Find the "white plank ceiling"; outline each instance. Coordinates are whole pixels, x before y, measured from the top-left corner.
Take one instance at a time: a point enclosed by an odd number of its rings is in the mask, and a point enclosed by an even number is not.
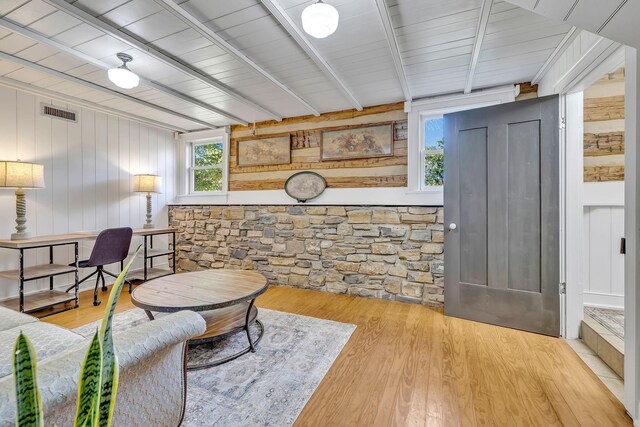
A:
[[[0,82],[35,91],[44,90],[160,123],[180,131],[305,115],[407,100],[400,81],[406,77],[409,99],[463,91],[471,69],[472,90],[532,80],[565,38],[572,27],[500,0],[379,0],[388,13],[392,28],[386,30],[376,0],[326,0],[340,11],[339,30],[323,40],[306,36],[311,49],[301,46],[299,38],[292,37],[292,29],[302,29],[300,14],[314,0],[177,0],[179,8],[205,27],[204,31],[177,14],[165,0],[0,0]],[[143,78],[139,87],[129,91],[117,88],[107,79],[106,68],[118,65],[117,52],[129,53],[134,59],[129,67]],[[292,25],[286,25],[266,7],[266,3],[276,4]],[[394,48],[400,56],[401,67],[394,64]],[[318,63],[324,63],[334,75],[330,75]]]
[[[634,0],[509,0],[510,2],[528,10],[560,22],[567,22],[601,36],[635,47],[640,49],[640,32],[637,27],[640,14],[640,1]]]

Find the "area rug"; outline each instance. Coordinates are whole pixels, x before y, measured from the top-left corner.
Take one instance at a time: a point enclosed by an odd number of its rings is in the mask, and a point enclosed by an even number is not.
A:
[[[219,366],[195,371],[189,371],[186,414],[183,426],[291,426],[337,357],[355,329],[353,325],[264,309],[260,309],[259,316],[265,327],[265,333],[257,348],[256,353],[249,353],[235,360]],[[245,332],[215,343],[206,344],[190,349],[190,361],[199,363],[209,358],[214,359],[233,353],[247,345]],[[113,323],[115,333],[149,321],[143,310],[133,309],[116,315]],[[100,322],[94,322],[73,330],[87,337],[94,333]],[[256,337],[258,332],[256,327],[251,334]]]
[[[624,311],[622,310],[589,307],[585,307],[584,312],[593,319],[619,338],[624,339]]]

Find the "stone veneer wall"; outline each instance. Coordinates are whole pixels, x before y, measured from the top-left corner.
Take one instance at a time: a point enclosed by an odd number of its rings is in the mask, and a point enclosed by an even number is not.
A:
[[[179,228],[177,240],[178,271],[189,271],[217,268],[257,270],[266,276],[271,284],[313,289],[325,291],[440,306],[443,302],[443,209],[435,207],[343,206],[170,206],[168,223]]]

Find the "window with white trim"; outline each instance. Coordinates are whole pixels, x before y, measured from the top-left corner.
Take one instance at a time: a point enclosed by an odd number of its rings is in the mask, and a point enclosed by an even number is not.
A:
[[[198,194],[203,193],[220,193],[225,191],[226,187],[226,165],[225,146],[224,142],[220,137],[212,140],[191,143],[189,175],[190,175],[190,192]]]
[[[422,116],[420,147],[421,170],[422,176],[420,187],[424,190],[441,188],[444,183],[444,156],[443,115],[436,115],[432,116]]]

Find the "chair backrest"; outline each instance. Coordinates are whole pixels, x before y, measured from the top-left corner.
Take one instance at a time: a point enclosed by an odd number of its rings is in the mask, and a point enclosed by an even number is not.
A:
[[[101,231],[97,237],[90,257],[88,261],[88,266],[94,267],[106,265],[122,261],[127,257],[129,250],[133,232],[131,228],[126,227],[120,228],[112,228]]]

